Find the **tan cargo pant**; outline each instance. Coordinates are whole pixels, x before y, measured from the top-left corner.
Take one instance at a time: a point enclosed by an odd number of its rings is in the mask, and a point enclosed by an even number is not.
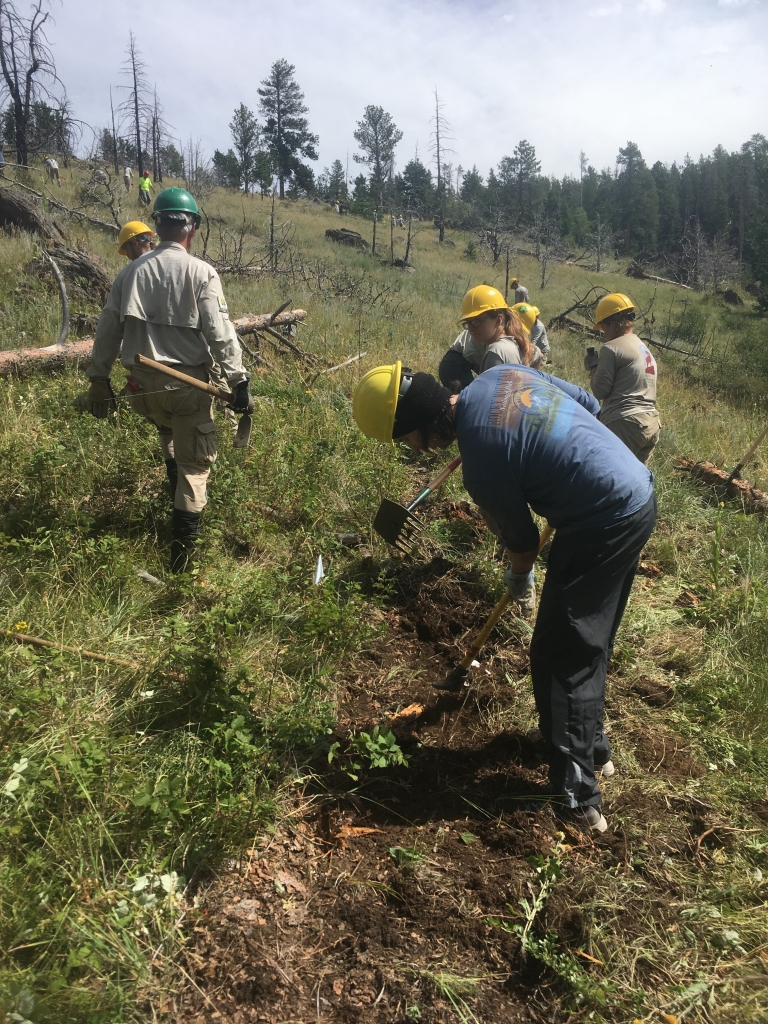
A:
[[[648,413],[642,413],[605,423],[605,426],[615,434],[643,464],[647,464],[660,436],[660,424],[658,412],[656,410]]]
[[[175,458],[178,468],[178,482],[173,506],[186,511],[201,512],[207,502],[206,487],[211,467],[216,458],[215,426],[212,409],[213,399],[203,391],[173,380],[161,372],[142,367],[132,367],[126,392],[126,396],[133,410],[157,426],[165,459]],[[208,382],[208,368],[201,366],[193,367],[181,366],[176,368],[188,375]],[[140,386],[138,392],[132,389],[131,378]]]

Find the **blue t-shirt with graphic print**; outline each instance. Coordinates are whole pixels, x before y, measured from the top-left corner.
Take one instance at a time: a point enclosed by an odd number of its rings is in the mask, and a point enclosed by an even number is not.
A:
[[[653,494],[653,475],[610,430],[594,417],[600,407],[594,397],[575,385],[522,365],[504,365],[486,371],[460,393],[455,412],[455,427],[462,460],[464,485],[473,499],[499,526],[504,544],[514,552],[528,552],[537,546],[539,534],[528,506],[562,535],[610,525],[640,510]]]

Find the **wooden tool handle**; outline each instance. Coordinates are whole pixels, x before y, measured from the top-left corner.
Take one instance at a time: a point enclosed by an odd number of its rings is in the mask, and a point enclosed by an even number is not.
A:
[[[213,395],[231,403],[234,397],[232,393],[223,389],[185,374],[171,367],[139,354],[135,354],[134,361],[137,365],[152,369]]]
[[[759,435],[736,466],[730,475],[730,479],[732,480],[736,477],[747,462],[752,456],[768,433],[768,427],[766,427]]]
[[[427,487],[431,492],[441,485],[454,470],[458,468],[462,461],[462,456],[458,456],[446,466],[443,469],[436,477],[427,484]]]
[[[511,600],[508,588],[494,608],[485,624],[459,664],[466,669],[471,668],[472,661],[474,660]],[[540,552],[554,532],[553,528],[547,523],[540,535],[538,550]]]

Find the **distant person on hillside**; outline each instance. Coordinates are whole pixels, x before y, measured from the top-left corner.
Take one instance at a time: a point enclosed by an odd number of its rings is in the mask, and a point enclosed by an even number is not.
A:
[[[59,174],[59,167],[57,161],[52,158],[48,157],[44,160],[44,166],[45,180],[52,183],[56,181],[59,186],[61,186],[61,182]]]
[[[539,318],[539,309],[525,302],[515,303],[512,308],[519,316],[523,325],[528,332],[530,341],[535,349],[534,355],[530,365],[537,369],[549,362],[550,348],[545,326]]]
[[[469,290],[462,301],[461,316],[462,331],[441,360],[438,372],[442,384],[456,392],[471,384],[475,374],[480,374],[492,367],[503,364],[515,364],[530,365],[535,352],[517,312],[508,307],[500,291],[490,286],[480,285]]]
[[[522,286],[517,278],[513,278],[510,282],[510,287],[514,289],[514,303],[529,302],[529,294],[528,289],[524,286]]]
[[[633,332],[636,309],[630,298],[622,293],[611,293],[601,298],[596,309],[596,326],[603,334],[605,342],[598,355],[592,348],[588,350],[583,364],[590,374],[592,392],[601,402],[600,421],[622,440],[627,447],[642,463],[647,464],[660,435],[659,415],[656,408],[657,364],[650,350]]]
[[[125,165],[123,172],[123,177],[124,185],[126,193],[130,193],[132,185],[132,175],[133,173],[131,167]]]
[[[148,170],[144,170],[139,178],[139,202],[143,205],[150,205],[151,199],[151,193],[153,186]]]
[[[142,221],[132,221],[127,223],[121,228],[118,239],[119,254],[127,257],[131,263],[145,253],[151,251],[154,234],[153,230]]]
[[[401,230],[404,228],[404,219],[402,214],[400,214],[398,218],[398,224]]]

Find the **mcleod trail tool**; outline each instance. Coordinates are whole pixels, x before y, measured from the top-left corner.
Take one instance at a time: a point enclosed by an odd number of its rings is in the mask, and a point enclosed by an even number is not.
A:
[[[742,469],[755,452],[768,433],[768,427],[766,427],[759,435],[730,474],[728,481],[730,483],[739,476]]]
[[[210,394],[222,400],[228,404],[232,404],[234,400],[234,394],[224,389],[185,374],[167,365],[151,359],[140,354],[135,354],[134,361],[137,365],[156,370],[184,383]],[[250,413],[242,413],[233,442],[233,448],[247,448],[250,442],[252,426],[252,418]]]
[[[473,662],[511,600],[509,590],[505,589],[504,594],[494,608],[485,624],[476,637],[463,658],[442,681],[432,683],[432,687],[439,690],[451,692],[458,692],[463,686]],[[539,553],[554,532],[552,527],[546,525],[540,534]]]
[[[426,486],[407,507],[385,498],[380,505],[373,523],[374,530],[386,541],[406,554],[410,552],[416,536],[424,527],[423,521],[413,514],[413,509],[426,499],[461,463],[461,455],[452,461],[432,480]]]

